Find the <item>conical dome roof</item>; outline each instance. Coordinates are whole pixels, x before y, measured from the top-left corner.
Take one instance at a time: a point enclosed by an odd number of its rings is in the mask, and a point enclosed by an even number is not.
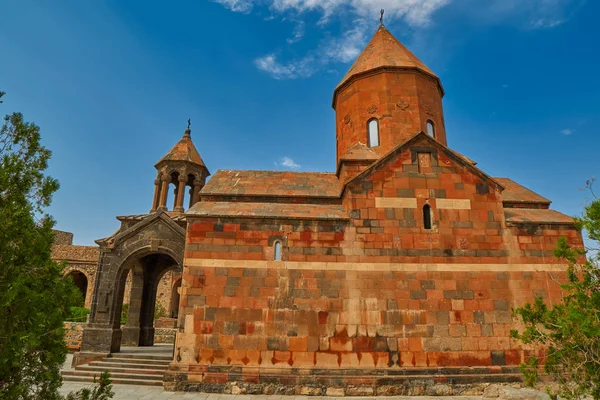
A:
[[[388,67],[411,68],[417,69],[439,80],[437,76],[421,61],[388,31],[385,26],[381,25],[369,43],[354,63],[335,90],[337,90],[353,76],[372,70],[383,67]]]
[[[175,144],[171,150],[157,162],[156,167],[166,162],[173,161],[183,161],[206,167],[201,157],[191,139],[191,131],[188,127],[179,142]]]

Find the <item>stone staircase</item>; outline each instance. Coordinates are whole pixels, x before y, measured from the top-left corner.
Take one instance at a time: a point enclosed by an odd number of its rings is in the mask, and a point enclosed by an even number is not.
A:
[[[111,380],[113,384],[143,385],[152,386],[163,386],[164,374],[172,360],[172,345],[156,345],[151,347],[134,347],[122,348],[121,353],[114,353],[98,361],[93,361],[88,364],[79,365],[72,369],[62,369],[61,374],[64,381],[92,382],[99,377],[102,372],[110,372]]]

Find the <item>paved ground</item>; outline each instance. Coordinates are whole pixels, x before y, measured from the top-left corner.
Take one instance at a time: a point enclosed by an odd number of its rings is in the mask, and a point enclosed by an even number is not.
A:
[[[169,392],[164,391],[159,387],[149,387],[126,385],[114,385],[113,390],[115,394],[114,400],[128,399],[135,400],[159,400],[174,399],[197,400],[342,400],[417,400],[481,400],[481,397],[471,396],[458,396],[452,397],[448,396],[432,397],[368,397],[346,397],[342,398],[328,397],[288,396],[243,395],[231,395],[199,393]],[[60,393],[64,395],[71,391],[75,391],[85,387],[90,387],[89,383],[65,382]]]

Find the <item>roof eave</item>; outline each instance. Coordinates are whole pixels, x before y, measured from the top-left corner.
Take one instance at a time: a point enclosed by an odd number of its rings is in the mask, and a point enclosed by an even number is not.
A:
[[[442,97],[446,94],[440,79],[436,75],[421,68],[417,67],[406,66],[402,67],[398,66],[382,66],[376,68],[350,75],[337,86],[336,87],[333,94],[332,104],[332,108],[336,108],[336,101],[338,93],[359,79],[380,73],[387,72],[410,71],[415,71],[423,74],[426,76],[435,80],[438,86],[438,88]]]

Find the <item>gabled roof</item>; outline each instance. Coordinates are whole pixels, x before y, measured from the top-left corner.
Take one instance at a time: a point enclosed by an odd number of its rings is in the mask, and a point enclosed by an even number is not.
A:
[[[552,202],[548,199],[515,182],[508,178],[494,178],[506,188],[502,193],[502,198],[503,202],[514,203],[546,204],[548,205]]]
[[[185,239],[186,233],[185,228],[181,226],[171,218],[169,214],[163,210],[159,210],[154,213],[145,215],[142,219],[133,219],[138,222],[124,230],[119,229],[112,235],[108,237],[96,240],[96,243],[101,246],[114,246],[124,241],[131,236],[144,229],[148,228],[153,224],[161,222],[174,232]],[[121,221],[127,217],[120,217]],[[142,217],[143,215],[138,216]]]
[[[275,218],[314,220],[348,220],[349,217],[345,208],[341,205],[304,204],[284,203],[256,202],[224,202],[200,201],[193,206],[186,212],[186,216],[206,217]]]
[[[346,183],[345,187],[348,187],[356,182],[360,182],[368,177],[376,169],[390,160],[396,155],[413,145],[420,140],[425,140],[432,146],[437,148],[458,164],[461,165],[483,180],[502,190],[504,189],[504,186],[499,182],[485,173],[477,167],[465,157],[442,144],[425,133],[421,131],[405,142],[399,145],[384,155],[378,160],[372,164],[359,174]]]
[[[520,223],[524,224],[528,223],[541,224],[565,224],[569,225],[574,223],[573,218],[554,210],[539,209],[509,208],[505,210],[505,216],[507,222],[519,224]]]
[[[206,167],[191,139],[191,129],[186,129],[182,138],[173,147],[170,151],[157,162],[156,166],[159,166],[165,162],[172,161],[183,161],[192,163]]]
[[[353,76],[369,71],[384,67],[409,68],[419,70],[438,80],[439,84],[439,78],[421,61],[386,29],[385,26],[381,25],[369,43],[359,56],[336,88],[338,89]]]
[[[200,196],[220,195],[231,196],[253,196],[276,197],[300,197],[339,198],[342,187],[335,173],[298,172],[284,171],[224,170],[218,170],[210,179],[200,192]]]

